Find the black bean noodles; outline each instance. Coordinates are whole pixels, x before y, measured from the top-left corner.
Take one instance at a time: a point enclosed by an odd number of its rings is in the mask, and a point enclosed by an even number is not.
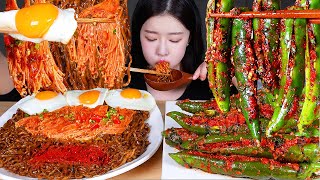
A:
[[[15,123],[24,117],[25,114],[19,109],[17,113],[0,128],[0,168],[4,168],[14,173],[19,175],[37,178],[58,179],[91,177],[104,174],[111,170],[135,159],[145,152],[150,143],[148,140],[148,135],[150,131],[150,127],[145,121],[149,116],[149,112],[139,111],[135,114],[133,120],[122,134],[116,135],[101,135],[91,140],[83,142],[75,141],[62,142],[44,137],[31,135],[22,127],[16,128]],[[101,164],[85,164],[77,163],[69,164],[54,162],[45,162],[39,165],[34,165],[31,160],[33,158],[42,151],[57,147],[67,147],[69,146],[77,146],[85,149],[92,146],[100,148],[108,157],[108,162]]]

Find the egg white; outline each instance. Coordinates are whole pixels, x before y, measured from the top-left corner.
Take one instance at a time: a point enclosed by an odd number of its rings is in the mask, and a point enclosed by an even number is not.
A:
[[[114,108],[118,107],[123,108],[135,110],[150,111],[156,106],[156,102],[153,96],[148,92],[143,90],[139,90],[142,95],[141,98],[137,98],[133,99],[122,97],[120,93],[121,93],[122,89],[113,89],[115,90],[110,90],[107,94],[107,96],[105,100],[106,104]]]
[[[66,97],[59,93],[58,95],[50,99],[46,100],[40,100],[36,98],[35,99],[35,94],[31,95],[31,97],[26,101],[21,104],[20,104],[19,108],[24,112],[30,115],[38,114],[43,112],[45,110],[51,112],[60,108],[67,106]]]
[[[77,22],[75,19],[75,10],[71,8],[67,9],[58,9],[59,12],[57,18],[53,23],[46,34],[41,38],[29,38],[21,34],[12,33],[8,34],[14,38],[24,41],[28,41],[36,43],[39,43],[44,40],[56,42],[62,42],[63,44],[67,44],[72,37],[77,27]],[[0,16],[4,18],[0,18],[0,26],[3,30],[12,31],[18,32],[15,22],[15,17],[18,11],[19,10],[10,10],[12,11],[1,12]]]
[[[105,98],[108,91],[108,89],[102,88],[93,88],[95,89],[87,90],[71,90],[66,92],[65,94],[68,105],[73,106],[75,106],[82,105],[86,107],[93,108],[99,105],[103,105],[104,101]],[[82,94],[86,92],[90,91],[92,90],[96,90],[100,91],[99,97],[98,98],[96,102],[92,104],[82,104],[79,99],[78,97]]]

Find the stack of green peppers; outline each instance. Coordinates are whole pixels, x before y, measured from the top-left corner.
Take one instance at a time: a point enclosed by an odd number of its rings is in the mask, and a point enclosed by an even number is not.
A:
[[[216,101],[219,108],[222,112],[228,112],[230,108],[230,67],[230,51],[231,51],[229,47],[231,42],[231,24],[232,20],[227,18],[216,18],[216,19],[209,17],[210,13],[220,13],[229,12],[233,8],[234,4],[234,0],[209,0],[207,4],[207,16],[206,20],[207,40],[207,46],[206,61],[208,64],[208,77],[210,89],[211,89]]]
[[[293,118],[287,121],[280,131],[282,133],[269,138],[264,135],[269,121],[267,118],[260,117],[260,129],[262,134],[260,146],[258,146],[250,134],[246,124],[244,120],[233,124],[229,123],[228,128],[221,126],[210,126],[210,124],[191,123],[192,119],[197,120],[202,116],[206,122],[213,121],[227,121],[227,118],[214,119],[223,113],[218,111],[217,106],[214,106],[214,100],[200,102],[186,100],[182,101],[178,101],[177,104],[182,110],[194,113],[192,116],[181,112],[173,111],[166,114],[183,127],[181,128],[171,128],[164,131],[163,135],[167,144],[173,147],[181,150],[181,152],[169,154],[175,161],[185,167],[197,168],[210,173],[216,173],[238,177],[247,177],[257,179],[305,179],[309,177],[313,177],[315,172],[320,170],[320,165],[319,160],[320,156],[319,141],[319,123],[315,122],[304,131],[310,136],[306,137],[295,136],[292,132],[297,130],[298,121]],[[239,119],[244,119],[244,117],[236,117]],[[221,124],[227,124],[227,122],[221,122]],[[217,113],[207,113],[213,111]]]
[[[298,127],[299,129],[299,135],[305,135],[305,127],[311,124],[318,119],[320,119],[320,112],[318,107],[317,109],[317,104],[320,100],[320,25],[316,24],[308,23],[307,26],[307,30],[308,36],[307,36],[305,64],[306,64],[305,72],[305,76],[306,81],[305,86],[304,99],[303,106],[300,114]],[[314,0],[306,1],[308,0],[303,0],[300,4],[302,7],[312,9],[320,9],[320,0]],[[306,6],[309,4],[309,7]]]
[[[303,86],[305,78],[305,51],[304,46],[306,43],[306,19],[282,19],[281,22],[280,45],[281,55],[280,84],[280,87],[278,96],[276,102],[276,106],[272,117],[270,121],[267,129],[266,134],[269,138],[274,132],[276,132],[284,125],[286,116],[287,116],[290,109],[294,109],[300,98],[301,98]],[[288,9],[297,10],[302,8],[296,7],[291,7]]]
[[[207,49],[206,60],[208,64],[208,74],[209,84],[215,99],[202,102],[184,100],[176,103],[183,110],[194,114],[188,115],[174,110],[166,114],[178,123],[182,128],[172,128],[162,132],[167,144],[183,151],[177,153],[169,154],[176,162],[186,167],[195,167],[211,173],[216,173],[239,177],[247,177],[257,179],[305,179],[317,176],[316,172],[320,171],[319,125],[320,117],[320,25],[307,23],[306,19],[283,19],[217,18],[212,18],[211,13],[220,13],[231,12],[236,15],[239,11],[251,11],[247,8],[231,9],[233,5],[233,0],[209,0],[207,7]],[[253,11],[278,10],[280,5],[278,0],[253,0]],[[287,8],[289,10],[320,9],[320,0],[297,0],[294,6]],[[237,80],[239,95],[230,96],[230,78],[234,75]],[[258,91],[257,86],[257,79],[262,80],[263,88]]]

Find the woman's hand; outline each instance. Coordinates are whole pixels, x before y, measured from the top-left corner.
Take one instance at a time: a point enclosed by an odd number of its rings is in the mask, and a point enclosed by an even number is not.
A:
[[[208,63],[204,62],[202,64],[201,63],[199,67],[198,67],[193,75],[193,80],[195,80],[199,78],[202,82],[203,81],[207,78],[207,64]]]

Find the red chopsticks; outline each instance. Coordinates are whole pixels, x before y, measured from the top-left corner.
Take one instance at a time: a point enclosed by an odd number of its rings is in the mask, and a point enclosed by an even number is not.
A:
[[[229,18],[305,18],[309,20],[309,22],[311,22],[315,24],[320,24],[320,10],[277,10],[275,11],[270,11],[252,12],[254,11],[246,12],[241,12],[240,14],[234,13],[210,13],[209,12],[208,17]]]

